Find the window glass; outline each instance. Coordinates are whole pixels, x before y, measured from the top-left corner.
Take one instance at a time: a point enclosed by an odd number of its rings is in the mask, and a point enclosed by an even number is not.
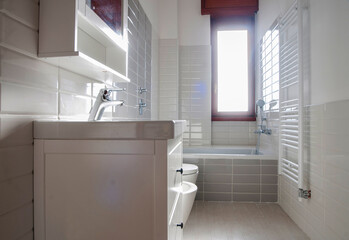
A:
[[[255,121],[255,84],[254,77],[255,73],[254,60],[254,16],[234,16],[232,17],[217,17],[211,18],[211,33],[212,55],[212,121]]]
[[[248,94],[248,30],[234,30],[232,31],[218,31],[217,36],[218,74],[218,112],[247,112],[249,103]]]
[[[262,89],[263,98],[266,103],[265,111],[277,111],[279,108],[279,31],[276,25],[272,30],[268,30],[263,37],[260,43],[260,73],[262,81]]]

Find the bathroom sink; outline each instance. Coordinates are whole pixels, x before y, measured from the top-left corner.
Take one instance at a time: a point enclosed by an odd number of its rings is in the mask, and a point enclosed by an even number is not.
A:
[[[175,120],[173,121],[98,121],[94,122],[82,121],[34,121],[34,138],[37,139],[172,139],[183,133],[185,122],[184,120]]]

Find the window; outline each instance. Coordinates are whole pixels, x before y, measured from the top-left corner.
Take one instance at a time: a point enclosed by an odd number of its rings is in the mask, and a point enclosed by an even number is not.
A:
[[[254,17],[225,17],[223,18],[211,18],[212,58],[213,68],[212,75],[213,79],[212,86],[212,121],[255,121],[254,100],[254,60],[253,56],[254,34]]]
[[[262,85],[262,95],[264,100],[266,104],[265,111],[279,111],[279,30],[276,22],[271,29],[267,31],[263,37],[260,42],[260,74]]]

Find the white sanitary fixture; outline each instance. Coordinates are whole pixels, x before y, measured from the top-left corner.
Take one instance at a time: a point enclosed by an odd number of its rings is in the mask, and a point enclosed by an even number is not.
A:
[[[184,227],[186,223],[191,211],[195,198],[197,191],[198,188],[195,184],[199,173],[198,166],[191,164],[183,164],[183,170],[182,168],[183,173],[182,178],[182,189],[183,209],[183,219]]]
[[[91,110],[90,113],[88,121],[94,121],[99,120],[102,118],[105,108],[111,106],[121,106],[123,105],[125,101],[123,100],[112,100],[111,97],[112,92],[117,92],[127,90],[124,88],[105,88],[101,89]]]

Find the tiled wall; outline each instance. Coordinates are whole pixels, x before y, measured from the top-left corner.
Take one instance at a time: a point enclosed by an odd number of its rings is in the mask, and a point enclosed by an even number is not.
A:
[[[153,37],[152,42],[152,57],[151,72],[152,70],[151,77],[151,119],[154,120],[158,120],[159,118],[159,66],[159,39],[155,37]],[[156,36],[157,34],[153,27],[153,34],[151,35]]]
[[[150,22],[138,0],[128,0],[128,39],[129,43],[128,54],[128,76],[130,80],[130,83],[117,84],[117,86],[128,89],[127,93],[121,93],[119,98],[126,98],[125,106],[119,109],[120,113],[117,112],[113,115],[117,117],[121,115],[120,114],[127,118],[151,119],[151,105],[152,107],[151,98],[152,88],[151,84],[152,76],[152,27]],[[147,105],[143,110],[143,114],[139,115],[139,109],[138,105],[141,99]],[[140,94],[138,91],[138,87],[145,88],[147,92]]]
[[[38,0],[23,1],[19,0],[1,0],[0,5],[0,150],[0,239],[8,240],[13,239],[24,240],[33,239],[33,174],[33,150],[32,121],[38,119],[61,119],[86,120],[90,109],[99,89],[105,86],[111,87],[111,83],[105,84],[46,63],[36,58],[38,41]],[[144,63],[145,67],[137,66],[137,76],[131,78],[132,82],[127,86],[128,90],[117,97],[127,100],[126,106],[116,109],[114,115],[121,119],[138,118],[136,84],[142,82],[151,90],[149,78],[150,69],[147,65],[149,61],[149,30],[143,36],[142,47],[137,44],[137,52],[132,55],[139,64],[139,58],[145,58]],[[107,119],[113,117],[110,109],[106,114]],[[146,112],[143,118],[150,119],[150,114]],[[151,94],[147,94],[146,99],[149,103]],[[149,29],[149,24],[146,20],[145,29]],[[143,51],[138,54],[138,48]]]
[[[312,198],[309,200],[298,201],[297,194],[298,185],[281,176],[279,190],[280,194],[279,203],[286,212],[306,233],[311,239],[322,240],[340,240],[349,239],[349,210],[348,206],[349,198],[349,131],[348,125],[349,119],[349,100],[311,106],[305,108],[305,121],[306,125],[304,130],[305,140],[304,138],[305,164],[305,182],[312,191]]]
[[[165,120],[182,119],[187,121],[187,129],[184,135],[184,142],[186,146],[219,145],[256,145],[256,135],[253,133],[256,129],[256,122],[211,122],[211,47],[203,45],[201,46],[178,46],[178,39],[161,39],[159,51],[159,64],[160,68],[159,73],[159,118]]]
[[[178,68],[178,39],[161,39],[159,42],[159,120],[174,120],[179,119],[179,91]]]
[[[267,112],[266,115],[267,120],[266,122],[267,128],[271,129],[272,130],[272,134],[271,135],[261,134],[261,140],[260,151],[264,154],[269,154],[273,155],[278,156],[279,148],[278,149],[279,141],[279,113],[280,112],[277,111],[273,112]],[[257,122],[259,125],[259,120]]]
[[[184,159],[184,162],[196,164],[199,166],[199,174],[196,185],[198,186],[197,200],[212,201],[226,201],[249,202],[277,202],[278,196],[278,178],[277,174],[278,162],[277,160],[271,160],[259,159],[257,155],[255,159],[241,159],[237,158],[231,159]]]
[[[184,135],[184,144],[188,146],[203,145],[211,145],[211,50],[210,46],[180,46],[179,51],[179,84],[180,88],[179,101],[179,118],[187,120],[187,130]]]
[[[256,145],[257,140],[257,136],[254,132],[256,131],[256,122],[212,122],[212,145]]]

